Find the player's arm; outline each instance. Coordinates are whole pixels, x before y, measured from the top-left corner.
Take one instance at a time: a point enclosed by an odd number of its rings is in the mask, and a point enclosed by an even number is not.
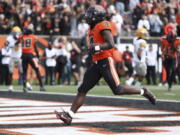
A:
[[[96,44],[97,45],[91,45],[90,48],[90,52],[93,53],[98,52],[102,50],[107,50],[113,48],[114,48],[114,40],[112,34],[110,30],[103,30],[102,32],[101,30],[101,35],[102,35],[105,42],[106,43],[104,43],[100,45]]]
[[[39,58],[39,54],[37,45],[37,41],[35,41],[34,49],[35,49],[36,56]]]
[[[105,43],[100,46],[101,51],[102,50],[105,50],[114,48],[115,44],[114,46],[114,39],[112,34],[110,30],[103,30],[102,32],[101,30],[101,35],[102,35],[105,41]]]

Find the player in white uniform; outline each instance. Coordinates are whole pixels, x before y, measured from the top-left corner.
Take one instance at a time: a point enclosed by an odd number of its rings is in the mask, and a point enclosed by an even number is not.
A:
[[[13,71],[15,66],[17,65],[20,73],[21,75],[23,71],[22,68],[22,62],[21,58],[22,52],[22,47],[20,43],[19,42],[19,38],[21,34],[21,30],[18,26],[14,26],[16,27],[13,27],[11,32],[9,36],[7,38],[5,43],[11,50],[10,60],[9,65],[10,79],[9,77],[10,81],[9,79],[10,83],[9,81],[10,84],[9,89],[10,91],[13,90],[12,79]]]
[[[133,40],[134,49],[133,60],[134,69],[135,73],[135,77],[137,77],[137,80],[135,84],[135,87],[139,87],[145,76],[147,72],[146,57],[146,52],[148,44],[147,43],[145,39],[147,37],[148,33],[148,31],[144,28],[138,28],[136,31],[136,36]],[[129,78],[126,82],[127,85],[131,85],[134,81],[134,77],[130,77],[132,78]]]

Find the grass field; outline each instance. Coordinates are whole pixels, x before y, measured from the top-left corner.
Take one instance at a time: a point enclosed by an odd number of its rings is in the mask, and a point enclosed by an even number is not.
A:
[[[148,88],[155,94],[158,99],[165,100],[171,100],[180,101],[180,85],[176,85],[174,86],[173,87],[171,91],[169,91],[168,92],[167,87],[163,86],[145,86]],[[77,91],[77,86],[72,86],[74,85],[69,86],[63,85],[56,85],[52,86],[46,85],[48,86],[45,86],[47,92],[60,93],[70,93],[75,94]],[[113,96],[112,92],[111,91],[108,86],[104,85],[100,85],[95,87],[87,94],[90,95],[107,96]],[[17,85],[13,87],[15,90],[22,91],[22,86]],[[137,98],[143,98],[140,96],[133,96],[135,95],[128,96],[124,95],[120,97]],[[33,86],[33,91],[39,91],[39,86]],[[0,90],[5,90],[9,87],[5,86],[0,86]]]

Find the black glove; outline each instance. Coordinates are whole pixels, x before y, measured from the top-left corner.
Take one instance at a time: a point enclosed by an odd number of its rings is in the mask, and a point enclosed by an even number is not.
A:
[[[91,44],[88,50],[90,54],[94,54],[98,52],[100,52],[100,46],[98,45]]]

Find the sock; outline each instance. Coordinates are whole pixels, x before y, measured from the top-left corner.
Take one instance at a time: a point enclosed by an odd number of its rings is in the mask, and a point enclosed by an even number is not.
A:
[[[71,117],[74,118],[75,117],[75,113],[73,111],[69,110],[68,112]]]
[[[144,89],[140,89],[140,95],[143,95],[144,93]]]
[[[133,83],[134,79],[133,77],[130,77],[126,82],[127,85],[131,85]]]
[[[135,87],[138,88],[139,88],[139,87],[141,84],[142,83],[138,81],[135,83]]]

